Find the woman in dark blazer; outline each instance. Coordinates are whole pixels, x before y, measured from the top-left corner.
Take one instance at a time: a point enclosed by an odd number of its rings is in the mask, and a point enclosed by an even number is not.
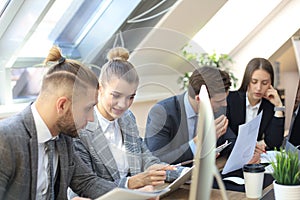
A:
[[[263,152],[267,148],[272,148],[276,147],[279,148],[282,144],[284,132],[284,107],[280,98],[277,92],[273,87],[274,78],[274,74],[272,66],[270,62],[263,58],[253,58],[247,65],[241,86],[237,91],[230,92],[227,98],[227,115],[229,122],[229,129],[238,135],[238,126],[249,121],[263,110],[263,114],[257,139],[258,143],[256,147],[256,151]]]

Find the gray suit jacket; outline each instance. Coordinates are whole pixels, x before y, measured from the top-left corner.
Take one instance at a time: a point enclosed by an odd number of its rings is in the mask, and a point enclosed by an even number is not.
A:
[[[34,200],[36,196],[38,160],[38,150],[37,135],[34,121],[30,106],[28,106],[24,111],[12,117],[0,121],[0,199],[10,200],[23,199]],[[61,133],[59,139],[56,143],[56,147],[59,157],[58,174],[55,189],[56,199],[67,199],[67,188],[69,186],[80,195],[92,198],[95,198],[109,191],[110,188],[116,187],[116,185],[111,182],[101,179],[94,174],[92,172],[73,151],[73,139]]]
[[[107,140],[99,123],[96,113],[94,115],[94,122],[89,122],[85,129],[80,132],[80,139],[75,139],[75,149],[79,152],[80,156],[89,167],[93,169],[96,174],[101,177],[114,182],[120,187],[125,187],[126,178],[121,178],[118,170],[117,165],[109,146],[109,142]],[[157,157],[154,157],[145,144],[139,134],[134,115],[130,111],[126,111],[122,117],[117,120],[120,127],[123,138],[123,141],[126,149],[129,166],[129,175],[134,175],[142,172],[155,163],[161,163]],[[182,168],[179,168],[175,171],[167,171],[167,181],[172,181],[180,175]]]

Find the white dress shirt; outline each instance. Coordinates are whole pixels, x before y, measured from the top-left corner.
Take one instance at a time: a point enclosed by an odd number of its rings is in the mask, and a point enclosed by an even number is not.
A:
[[[48,175],[47,171],[48,165],[48,156],[45,151],[45,142],[46,142],[51,139],[56,139],[54,138],[53,138],[48,128],[42,119],[37,110],[34,102],[31,106],[32,111],[35,124],[37,133],[38,149],[38,165],[37,184],[36,199],[38,200],[42,200],[47,199],[47,193],[50,182],[48,179]],[[55,150],[54,157],[54,174],[56,174],[58,162],[58,156]]]
[[[248,93],[246,93],[246,119],[245,123],[249,122],[250,121],[256,117],[258,113],[259,108],[261,104],[261,101],[259,101],[256,105],[252,106],[251,105],[248,99]]]
[[[121,179],[122,178],[127,176],[129,170],[129,166],[126,153],[125,145],[123,144],[123,140],[119,125],[116,118],[114,121],[110,121],[103,117],[99,111],[98,110],[96,106],[94,108],[99,121],[100,125],[105,136],[109,143],[110,149],[116,162]]]

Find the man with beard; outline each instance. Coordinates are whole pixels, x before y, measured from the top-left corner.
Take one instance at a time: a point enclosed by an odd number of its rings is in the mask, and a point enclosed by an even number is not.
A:
[[[68,186],[74,191],[84,197],[96,198],[108,191],[107,188],[117,187],[114,183],[106,181],[93,174],[73,151],[72,137],[77,137],[77,131],[85,126],[88,121],[93,121],[93,108],[97,103],[97,91],[99,87],[97,78],[91,70],[76,61],[62,57],[59,49],[55,47],[51,49],[49,54],[45,61],[47,62],[51,61],[56,63],[48,70],[43,79],[40,93],[35,102],[30,105],[17,115],[11,117],[0,121],[0,199],[10,200],[21,199],[28,199],[32,200],[37,199],[67,199],[67,190]],[[50,159],[45,147],[51,139],[55,144],[53,159]],[[51,180],[48,180],[47,165],[53,161],[54,172]]]
[[[188,92],[168,98],[159,102],[150,109],[147,121],[145,139],[147,145],[151,152],[162,161],[172,164],[180,163],[189,160],[193,160],[197,138],[195,134],[197,119],[198,106],[201,99],[199,95],[200,87],[204,84],[207,88],[215,117],[216,136],[218,140],[218,146],[227,140],[231,141],[235,141],[235,135],[229,133],[225,135],[228,124],[228,120],[226,116],[226,108],[227,104],[226,99],[229,89],[231,85],[230,78],[227,72],[220,70],[215,67],[204,66],[195,70],[191,76],[189,82]]]

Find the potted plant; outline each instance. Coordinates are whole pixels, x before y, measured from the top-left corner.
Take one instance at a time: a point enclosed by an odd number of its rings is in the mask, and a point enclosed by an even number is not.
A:
[[[274,188],[275,198],[277,200],[281,200],[285,199],[289,200],[298,199],[300,198],[300,162],[298,156],[298,151],[289,151],[287,152],[281,149],[276,155],[275,157],[276,159],[271,162],[272,168],[273,166],[273,171],[272,175],[275,179],[273,183]]]
[[[189,61],[193,61],[197,62],[200,66],[205,66],[203,65],[209,66],[213,66],[221,69],[227,71],[230,77],[233,84],[234,89],[235,88],[238,80],[230,70],[230,65],[233,62],[231,58],[228,54],[216,54],[218,53],[214,52],[211,54],[206,53],[202,53],[198,54],[199,53],[193,53],[188,51],[188,46],[185,46],[182,51],[183,56]],[[178,78],[178,83],[181,84],[181,89],[186,89],[188,84],[188,81],[192,73],[193,72],[185,72],[183,75]]]

